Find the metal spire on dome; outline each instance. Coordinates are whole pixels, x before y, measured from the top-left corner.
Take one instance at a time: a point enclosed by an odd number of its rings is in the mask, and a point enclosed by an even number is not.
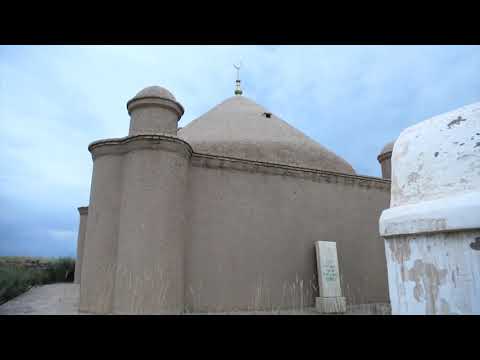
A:
[[[233,65],[234,67],[237,71],[237,76],[236,85],[234,93],[236,95],[242,95],[243,92],[240,86],[241,81],[239,75],[240,68],[241,66],[241,61],[239,65]]]

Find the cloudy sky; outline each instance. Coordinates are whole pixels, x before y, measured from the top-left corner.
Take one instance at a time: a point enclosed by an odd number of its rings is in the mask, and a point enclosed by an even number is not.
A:
[[[381,176],[376,156],[385,143],[396,138],[403,129],[424,119],[480,100],[480,46],[18,46],[0,46],[0,255],[51,256],[75,256],[78,225],[77,207],[88,205],[92,163],[87,145],[97,139],[125,136],[128,132],[129,120],[125,103],[145,86],[160,85],[170,90],[185,107],[185,113],[179,124],[183,126],[233,94],[235,74],[232,64],[242,60],[241,76],[244,94],[347,160],[362,175]]]

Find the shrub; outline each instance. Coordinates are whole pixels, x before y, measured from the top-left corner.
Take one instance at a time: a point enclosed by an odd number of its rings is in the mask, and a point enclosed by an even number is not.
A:
[[[47,275],[44,283],[70,282],[73,282],[74,278],[75,260],[70,258],[59,258],[49,263],[45,270]]]
[[[15,262],[10,262],[6,261],[0,262],[0,304],[1,304],[21,294],[34,286],[53,283],[64,282],[73,282],[75,265],[75,260],[70,258],[59,258],[46,261],[37,267],[27,266],[23,265],[21,261]]]

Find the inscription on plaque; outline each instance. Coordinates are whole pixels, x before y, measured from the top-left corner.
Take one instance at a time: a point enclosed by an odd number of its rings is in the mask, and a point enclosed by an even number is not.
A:
[[[330,263],[324,265],[322,271],[323,269],[323,276],[325,280],[331,282],[335,282],[337,279],[337,273],[336,264],[332,263]]]

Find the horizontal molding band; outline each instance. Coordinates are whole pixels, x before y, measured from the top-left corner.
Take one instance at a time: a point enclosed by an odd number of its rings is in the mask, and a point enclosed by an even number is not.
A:
[[[177,114],[179,118],[184,115],[184,109],[182,105],[176,101],[169,99],[165,98],[151,97],[142,97],[138,98],[134,98],[127,102],[127,109],[130,116],[132,111],[139,107],[158,106],[167,109],[174,110]]]
[[[80,215],[87,215],[88,213],[88,206],[84,206],[82,207],[78,207],[78,211]]]
[[[377,159],[380,163],[386,159],[388,159],[392,157],[392,151],[388,151],[390,152],[381,153],[383,154],[378,155]]]
[[[433,200],[419,202],[419,203],[393,207],[383,211],[379,220],[380,234],[383,237],[428,233],[480,229],[480,192],[470,192]]]
[[[92,154],[93,159],[99,156],[106,155],[120,155],[134,150],[143,149],[159,149],[168,151],[181,152],[191,161],[191,165],[195,167],[216,168],[226,168],[245,172],[271,174],[275,175],[296,177],[324,183],[333,183],[380,189],[386,191],[390,191],[391,180],[375,177],[347,174],[343,173],[311,168],[307,168],[281,164],[209,154],[194,152],[191,146],[183,140],[177,137],[170,135],[162,134],[148,135],[144,134],[140,135],[129,136],[122,138],[100,140],[90,144],[88,149]]]
[[[108,155],[121,155],[136,150],[148,149],[157,150],[163,150],[182,153],[186,158],[190,158],[193,153],[191,146],[186,142],[175,136],[162,134],[144,134],[140,135],[129,136],[122,138],[100,140],[92,143],[88,147],[88,149],[91,153],[94,160],[97,156]]]
[[[245,172],[270,174],[274,175],[289,176],[327,183],[338,183],[348,185],[381,189],[386,191],[390,191],[390,180],[380,178],[365,176],[347,174],[324,170],[309,168],[299,167],[281,164],[257,161],[245,159],[198,153],[194,152],[191,161],[193,167],[218,168],[226,168]]]

